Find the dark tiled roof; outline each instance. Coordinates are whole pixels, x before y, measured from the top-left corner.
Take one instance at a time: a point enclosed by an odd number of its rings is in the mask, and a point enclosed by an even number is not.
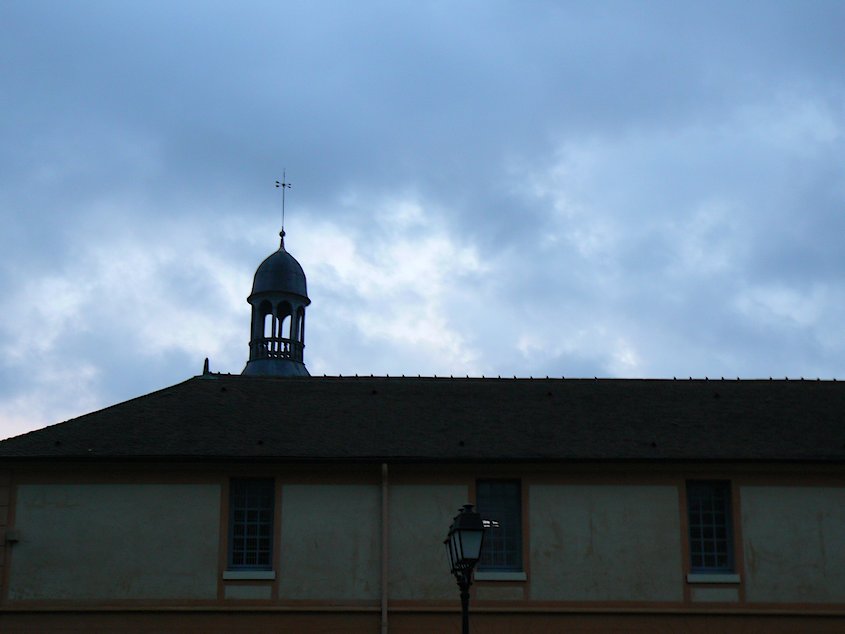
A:
[[[356,378],[267,378],[221,375],[207,375],[53,426],[0,442],[0,458],[27,459],[35,458],[102,459],[118,458],[326,460],[339,461],[626,461],[720,460],[725,461],[845,461],[845,386],[842,382],[766,380],[721,381],[695,380]]]

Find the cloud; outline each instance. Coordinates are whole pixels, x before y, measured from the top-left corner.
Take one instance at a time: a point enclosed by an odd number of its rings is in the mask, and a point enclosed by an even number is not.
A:
[[[191,224],[177,220],[130,232],[121,226],[99,234],[100,242],[89,242],[85,230],[77,234],[68,249],[76,254],[59,270],[28,276],[26,284],[0,300],[4,320],[0,324],[0,367],[3,374],[15,377],[13,392],[5,394],[11,403],[1,417],[6,427],[19,420],[40,389],[48,395],[29,411],[34,425],[56,417],[82,414],[93,404],[103,406],[116,397],[128,398],[137,394],[138,385],[160,386],[164,376],[172,380],[185,377],[172,367],[174,359],[189,360],[196,374],[205,355],[221,360],[244,363],[237,355],[240,342],[248,337],[242,325],[248,321],[245,298],[249,284],[250,270],[217,256]],[[24,396],[13,396],[18,389]]]
[[[407,371],[412,357],[421,371],[445,373],[456,370],[473,371],[478,355],[462,332],[470,326],[456,321],[460,316],[454,308],[462,301],[459,295],[463,286],[485,274],[487,267],[480,259],[475,248],[448,234],[437,211],[425,209],[413,198],[391,198],[376,202],[370,212],[370,226],[354,230],[344,230],[335,223],[325,222],[307,227],[298,241],[298,251],[311,279],[319,279],[313,297],[315,309],[328,316],[330,324],[345,321],[354,331],[344,331],[344,338],[354,337],[369,349],[383,349],[381,355],[373,350],[341,362],[341,367],[379,373]],[[318,330],[325,341],[314,345],[348,348],[352,341],[335,341],[329,329]],[[321,298],[325,307],[316,307]],[[382,367],[371,367],[377,361]]]
[[[239,372],[247,357],[250,275],[275,246],[281,206],[272,182],[288,169],[288,248],[304,265],[313,302],[308,311],[306,362],[312,373],[456,374],[586,376],[842,375],[845,217],[845,87],[839,62],[845,12],[842,3],[714,2],[699,6],[666,1],[608,6],[591,2],[451,5],[222,3],[126,4],[90,1],[65,6],[7,2],[0,11],[0,80],[6,89],[0,97],[0,250],[0,423],[10,434],[161,387],[197,373],[207,355],[214,370]]]

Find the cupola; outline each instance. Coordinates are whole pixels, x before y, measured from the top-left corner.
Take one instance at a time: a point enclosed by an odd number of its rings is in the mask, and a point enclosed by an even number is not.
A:
[[[247,300],[252,308],[251,332],[249,360],[241,374],[256,376],[309,376],[303,360],[305,341],[305,309],[310,303],[307,293],[305,274],[300,264],[285,248],[284,241],[285,233],[283,229],[280,233],[281,240],[279,248],[262,262],[255,273],[252,291]]]

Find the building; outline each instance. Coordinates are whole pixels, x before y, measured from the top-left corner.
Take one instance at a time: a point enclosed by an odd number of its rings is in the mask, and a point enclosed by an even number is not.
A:
[[[310,377],[304,365],[306,282],[301,268],[283,245],[259,266],[249,300],[252,310],[249,362],[241,375],[204,373],[169,388],[0,443],[0,632],[267,632],[422,633],[459,631],[459,600],[442,544],[452,516],[468,500],[501,526],[489,531],[470,600],[474,632],[845,632],[845,384],[836,381],[521,379],[391,377]]]

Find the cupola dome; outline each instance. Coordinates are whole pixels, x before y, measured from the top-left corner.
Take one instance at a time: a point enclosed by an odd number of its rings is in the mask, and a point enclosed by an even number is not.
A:
[[[255,274],[252,290],[252,294],[283,291],[298,295],[307,299],[306,278],[303,270],[300,264],[291,254],[285,251],[283,239],[278,250],[266,258],[259,266]]]

